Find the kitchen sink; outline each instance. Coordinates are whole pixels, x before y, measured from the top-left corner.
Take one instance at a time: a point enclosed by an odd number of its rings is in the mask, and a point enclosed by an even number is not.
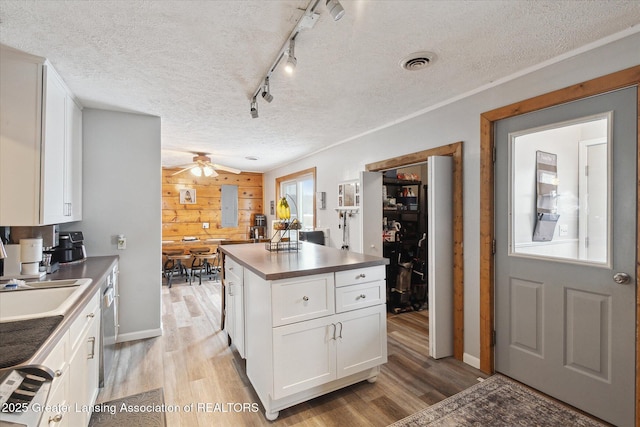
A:
[[[5,322],[60,315],[65,315],[80,297],[84,291],[91,283],[91,279],[78,279],[76,280],[66,280],[35,282],[28,282],[14,290],[5,290],[0,293],[0,322]]]

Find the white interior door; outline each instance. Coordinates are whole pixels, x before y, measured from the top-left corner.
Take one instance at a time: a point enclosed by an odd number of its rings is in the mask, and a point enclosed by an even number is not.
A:
[[[430,356],[434,358],[441,358],[453,355],[453,231],[452,206],[452,181],[453,163],[451,157],[439,156],[428,157],[427,213],[428,271],[429,348]]]
[[[637,103],[636,88],[628,88],[501,121],[496,123],[495,206],[495,320],[496,334],[495,367],[498,371],[616,425],[634,425],[635,378],[636,224]],[[584,174],[579,165],[581,142],[595,138],[606,138],[606,145],[593,146],[591,154],[598,159],[589,163],[593,173],[591,180],[580,177]],[[594,245],[590,251],[578,246],[590,241]],[[553,161],[542,165],[540,153]],[[535,239],[537,231],[543,231],[544,239]],[[590,218],[581,217],[580,211],[589,213]]]

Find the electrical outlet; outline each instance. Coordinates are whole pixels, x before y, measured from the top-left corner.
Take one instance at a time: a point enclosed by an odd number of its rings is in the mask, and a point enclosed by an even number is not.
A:
[[[202,228],[205,229],[209,229],[209,222],[203,222],[202,224]]]
[[[117,242],[117,248],[118,250],[122,250],[126,249],[126,237],[123,235],[118,235]]]

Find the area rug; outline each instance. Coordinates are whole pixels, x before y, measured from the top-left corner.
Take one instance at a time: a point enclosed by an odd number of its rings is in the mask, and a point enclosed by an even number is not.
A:
[[[565,406],[501,375],[494,375],[485,380],[426,409],[409,416],[391,425],[391,427],[448,426],[537,426],[541,427],[574,426],[596,426],[600,427],[605,425]]]
[[[166,427],[165,413],[167,409],[164,403],[163,388],[159,388],[153,390],[130,396],[102,403],[98,403],[94,405],[94,410],[89,423],[89,427],[130,427],[134,426],[155,427]]]

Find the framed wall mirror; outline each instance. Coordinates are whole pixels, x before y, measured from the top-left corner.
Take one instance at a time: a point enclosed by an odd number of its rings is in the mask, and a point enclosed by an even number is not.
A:
[[[358,208],[360,204],[360,186],[358,180],[344,182],[339,184],[338,189],[338,207],[345,209],[351,209]]]

